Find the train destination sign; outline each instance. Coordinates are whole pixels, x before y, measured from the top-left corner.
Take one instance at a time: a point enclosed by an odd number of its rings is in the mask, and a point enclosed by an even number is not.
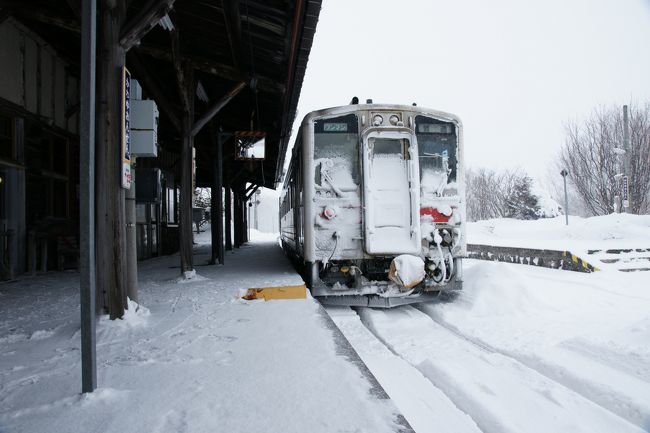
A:
[[[440,134],[449,134],[453,133],[452,126],[451,124],[433,124],[421,123],[417,125],[417,129],[419,133],[431,134],[435,133]]]
[[[323,123],[323,131],[326,132],[347,132],[348,130],[348,124],[346,123],[333,123],[329,122],[331,123]]]

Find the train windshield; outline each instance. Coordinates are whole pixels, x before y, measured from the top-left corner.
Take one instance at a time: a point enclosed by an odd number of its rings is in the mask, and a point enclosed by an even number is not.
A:
[[[423,116],[416,116],[416,135],[418,146],[421,185],[423,189],[431,189],[438,190],[448,184],[456,181],[457,173],[457,138],[455,124]]]
[[[357,116],[352,114],[341,117],[317,120],[314,123],[314,147],[315,181],[317,187],[339,191],[345,191],[356,190],[359,183],[359,145],[358,122]]]

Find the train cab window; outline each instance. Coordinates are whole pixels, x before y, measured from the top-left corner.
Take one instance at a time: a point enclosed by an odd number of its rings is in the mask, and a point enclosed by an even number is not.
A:
[[[458,158],[457,151],[457,142],[456,129],[453,123],[442,121],[424,116],[416,116],[415,122],[418,147],[421,183],[425,177],[430,176],[438,177],[440,175],[446,175],[448,184],[456,181],[457,165]]]
[[[335,118],[315,120],[314,125],[314,148],[315,182],[317,186],[325,188],[334,187],[343,191],[355,189],[359,182],[360,173],[359,164],[359,144],[358,119],[356,115],[351,114]]]
[[[381,155],[390,156],[398,155],[403,159],[408,159],[409,139],[399,139],[377,138],[370,138],[370,144],[372,148],[372,153],[373,157]]]

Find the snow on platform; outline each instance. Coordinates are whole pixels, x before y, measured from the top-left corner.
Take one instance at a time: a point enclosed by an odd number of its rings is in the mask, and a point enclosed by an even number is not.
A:
[[[568,251],[602,270],[624,270],[650,268],[650,215],[611,214],[603,216],[584,218],[569,215],[569,226],[565,225],[565,216],[529,221],[502,218],[468,223],[467,234],[468,243],[498,246]]]
[[[141,263],[139,275],[140,308],[133,303],[124,320],[112,321],[102,318],[97,326],[98,388],[93,394],[81,395],[78,275],[74,273],[53,273],[0,285],[0,432],[329,432],[346,431],[389,432],[409,429],[406,423],[317,302],[312,299],[273,301],[243,301],[237,297],[241,291],[250,287],[303,284],[300,278],[290,266],[273,237],[258,239],[226,255],[226,266],[201,266],[207,261],[210,245],[199,245],[194,256],[198,278],[190,282],[178,283],[178,257],[164,257]],[[199,244],[210,237],[208,232],[197,237]]]

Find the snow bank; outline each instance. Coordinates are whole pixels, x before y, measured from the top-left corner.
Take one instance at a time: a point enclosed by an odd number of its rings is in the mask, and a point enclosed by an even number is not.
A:
[[[509,219],[495,219],[468,223],[467,228],[468,243],[504,246],[569,250],[577,254],[584,253],[589,249],[626,248],[650,248],[650,215],[615,214],[603,216],[586,218],[574,216],[569,216],[569,226],[565,225],[565,216],[529,221]]]
[[[577,392],[628,421],[643,428],[650,426],[650,316],[650,293],[647,289],[648,273],[640,272],[631,274],[619,272],[585,274],[510,264],[469,260],[465,264],[464,290],[450,301],[421,305],[421,309],[440,323],[490,351],[507,355]],[[580,420],[586,424],[592,420]]]

